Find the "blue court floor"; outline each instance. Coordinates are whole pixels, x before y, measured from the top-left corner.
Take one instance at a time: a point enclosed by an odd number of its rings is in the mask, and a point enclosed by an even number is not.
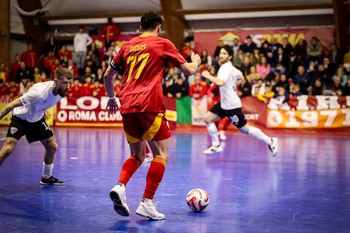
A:
[[[175,132],[170,140],[170,157],[165,175],[156,195],[154,201],[159,201],[158,210],[166,215],[165,221],[149,221],[134,213],[141,199],[145,183],[145,177],[149,164],[143,164],[127,185],[127,200],[132,213],[130,217],[123,217],[116,214],[108,194],[110,189],[115,185],[123,162],[129,155],[129,149],[121,130],[95,129],[72,129],[56,128],[55,133],[59,145],[54,168],[54,176],[64,180],[66,185],[62,187],[44,187],[39,184],[42,169],[43,147],[37,142],[30,145],[22,138],[13,154],[0,166],[0,232],[43,232],[47,233],[60,232],[85,232],[182,233],[225,233],[252,232],[295,233],[318,232],[340,233],[350,232],[350,138],[329,135],[313,136],[303,136],[273,135],[279,137],[279,155],[274,159],[264,143],[249,136],[237,133],[228,134],[224,146],[224,152],[207,156],[201,153],[208,145],[208,137],[206,132],[183,133]],[[185,201],[187,191],[197,187],[204,189],[210,194],[210,205],[201,213],[191,212]],[[5,134],[6,128],[1,128],[1,135]]]

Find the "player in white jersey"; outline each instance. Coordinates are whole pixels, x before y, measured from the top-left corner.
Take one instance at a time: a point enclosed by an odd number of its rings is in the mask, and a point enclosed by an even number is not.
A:
[[[64,182],[52,176],[54,158],[58,145],[52,131],[45,121],[45,111],[54,105],[67,95],[73,76],[69,70],[64,68],[60,68],[56,70],[53,81],[42,82],[34,84],[25,94],[7,104],[0,112],[0,120],[11,111],[13,111],[10,126],[9,126],[5,142],[0,151],[0,165],[12,153],[16,146],[19,139],[24,135],[29,143],[36,141],[40,141],[45,148],[42,176],[40,183],[43,185],[64,185]]]
[[[242,72],[233,66],[231,62],[233,54],[233,52],[227,44],[220,50],[219,59],[219,63],[222,64],[218,72],[217,77],[212,76],[208,71],[203,71],[202,76],[208,79],[219,86],[221,100],[208,111],[205,118],[205,122],[210,136],[212,140],[212,145],[202,153],[209,154],[222,151],[223,149],[220,144],[218,136],[218,131],[215,122],[227,116],[235,126],[240,129],[241,132],[245,133],[265,142],[268,146],[274,158],[277,154],[278,146],[278,139],[269,137],[259,129],[248,124],[242,111],[242,103],[236,92],[237,85],[239,84],[240,80],[244,78]]]

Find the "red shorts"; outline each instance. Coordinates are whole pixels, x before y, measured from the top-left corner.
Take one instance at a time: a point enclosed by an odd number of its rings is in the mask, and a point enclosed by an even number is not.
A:
[[[167,139],[171,136],[171,132],[168,121],[165,117],[165,114],[161,113],[143,112],[136,113],[126,113],[122,115],[122,120],[125,134],[127,139],[129,143],[135,143],[139,141],[145,140],[150,141],[159,141]]]

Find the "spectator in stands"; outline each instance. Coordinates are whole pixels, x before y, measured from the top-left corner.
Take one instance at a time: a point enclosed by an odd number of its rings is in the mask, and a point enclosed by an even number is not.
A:
[[[347,81],[347,82],[344,88],[343,89],[343,95],[346,96],[350,96],[350,77]]]
[[[287,67],[288,61],[288,57],[287,57],[285,52],[284,52],[282,47],[279,47],[277,50],[277,52],[275,58],[275,64],[282,64],[283,67]]]
[[[25,94],[32,85],[33,83],[32,84],[29,78],[24,78],[22,79],[21,80],[21,81],[19,85],[20,86],[20,90],[19,95],[21,95],[21,96]]]
[[[294,76],[293,81],[294,85],[299,83],[301,91],[304,95],[308,95],[308,88],[310,85],[310,78],[308,74],[305,70],[304,66],[300,65],[299,65],[297,70],[297,74]]]
[[[272,50],[271,46],[267,40],[264,40],[262,43],[261,47],[259,48],[260,52],[260,54],[266,57],[267,57],[269,51],[273,51]]]
[[[64,55],[62,60],[61,58],[60,60],[60,64],[61,64],[63,68],[67,68],[68,66],[69,59],[67,55]]]
[[[343,88],[341,81],[342,81],[340,77],[336,77],[335,76],[334,81],[332,92],[333,91],[332,95],[339,95],[337,94],[339,89],[340,90],[341,90],[342,92]]]
[[[19,96],[20,88],[19,83],[17,83],[13,80],[11,80],[7,85],[8,93],[11,98],[14,99]]]
[[[336,67],[340,67],[338,66],[342,64],[343,57],[341,53],[337,47],[335,43],[332,43],[330,47],[330,50],[327,57],[328,57],[331,63],[335,64]]]
[[[48,54],[44,57],[43,61],[44,65],[44,70],[48,73],[46,74],[50,74],[53,66],[55,65],[55,61],[57,60],[52,51],[48,51]]]
[[[94,61],[99,67],[101,58],[103,58],[104,54],[105,51],[104,51],[101,53],[98,47],[97,46],[96,42],[95,41],[91,43],[90,48],[89,50],[88,48],[88,55],[90,50],[92,51],[92,55],[91,56],[96,58],[98,60]],[[102,55],[103,55],[103,56],[100,56]],[[92,60],[94,60],[93,58]]]
[[[103,60],[102,62],[101,60],[100,68],[101,68],[103,73],[105,73],[106,70],[108,66],[107,62]]]
[[[30,78],[32,74],[29,69],[27,69],[24,62],[23,61],[20,63],[20,67],[17,71],[16,77],[15,79],[16,83],[20,83],[22,79],[27,79],[28,77]]]
[[[67,69],[70,70],[75,78],[78,77],[78,69],[71,58],[70,60],[69,58],[68,63]]]
[[[312,84],[312,88],[311,93],[312,96],[321,95],[323,94],[324,87],[323,86],[322,80],[320,78],[316,78]]]
[[[242,97],[251,96],[252,89],[252,85],[251,84],[247,79],[248,78],[244,77],[241,82],[238,86],[237,95],[242,98]]]
[[[237,54],[239,49],[241,45],[238,38],[236,37],[234,38],[233,39],[232,49],[233,51],[233,56],[237,56],[235,55]]]
[[[274,37],[271,40],[271,49],[273,53],[273,57],[277,57],[276,56],[279,48],[282,48],[282,44],[278,42],[278,38]]]
[[[290,88],[290,95],[295,96],[300,96],[304,94],[301,92],[301,88],[299,83],[295,83],[297,84],[294,84],[292,88]],[[308,90],[309,92],[309,89]]]
[[[319,64],[318,67],[316,75],[316,77],[320,78],[322,81],[322,82],[324,85],[325,90],[332,90],[334,84],[332,76],[329,72],[327,72],[323,64]]]
[[[117,24],[113,23],[112,17],[111,19],[110,16],[107,20],[107,24],[104,25],[101,31],[101,35],[104,40],[105,44],[105,50],[109,49],[111,46],[111,42],[117,40],[117,36],[120,34],[120,30]]]
[[[260,74],[256,72],[256,68],[255,66],[251,66],[250,68],[250,72],[246,77],[249,83],[251,83],[253,85],[257,83],[260,78],[261,80],[261,78]]]
[[[179,74],[175,73],[175,79],[176,81],[173,87],[173,93],[174,93],[176,98],[181,98],[189,95],[189,85],[187,81],[181,76]]]
[[[63,60],[63,57],[66,56],[69,58],[67,59],[72,59],[72,53],[66,45],[65,46],[64,44],[58,52],[58,58],[61,60]]]
[[[191,43],[191,41],[187,40],[186,40],[181,50],[181,55],[189,62],[191,62],[191,56],[192,52],[194,52],[195,51]]]
[[[85,69],[84,77],[88,77],[87,76],[91,77],[93,83],[96,79],[96,75],[92,72],[92,70],[90,66],[86,66]],[[82,82],[84,83],[83,79]]]
[[[197,99],[201,99],[206,95],[207,95],[208,86],[206,82],[202,81],[201,73],[199,72],[195,74],[194,82],[190,85],[189,90],[189,94],[192,98]]]
[[[257,96],[259,94],[263,94],[265,91],[265,83],[262,79],[258,79],[257,82],[258,83],[253,84],[252,87],[252,96]]]
[[[60,65],[60,60],[56,59],[54,62],[53,66],[51,68],[50,77],[53,78],[56,71],[56,69],[61,68],[62,68],[61,63]]]
[[[272,90],[270,83],[268,83],[265,85],[265,89],[264,93],[260,94],[257,95],[257,98],[265,103],[268,103],[270,99],[270,98],[274,97],[275,93]]]
[[[40,82],[43,82],[51,80],[49,79],[46,72],[45,71],[41,71],[40,74]]]
[[[255,48],[253,52],[253,54],[251,54],[250,59],[250,64],[253,66],[255,66],[260,63],[260,61],[261,57],[259,48]]]
[[[72,86],[71,84],[70,86],[68,94],[68,102],[75,103],[75,102],[79,97],[84,96],[85,92],[83,86],[84,85],[80,82],[79,78],[74,78]]]
[[[16,54],[15,57],[16,58],[12,61],[11,66],[11,80],[15,80],[16,78],[17,70],[21,69],[20,68],[21,59],[19,54]]]
[[[288,58],[289,57],[291,53],[294,49],[291,43],[290,44],[287,37],[284,37],[282,40],[282,46],[284,57]]]
[[[256,65],[256,70],[258,74],[260,74],[261,79],[264,80],[269,76],[271,69],[271,67],[269,63],[267,63],[267,58],[263,56],[262,55],[260,63]]]
[[[7,68],[5,64],[6,63],[1,63],[0,68],[0,79],[4,81],[4,83],[9,81],[10,77],[10,73]]]
[[[307,42],[303,39],[299,39],[298,43],[295,46],[294,51],[296,55],[296,59],[298,63],[302,63],[303,65],[307,64]]]
[[[34,50],[33,49],[33,45],[30,43],[28,43],[28,46],[26,51],[21,54],[21,60],[25,63],[25,67],[31,71],[32,73],[34,68],[35,67],[39,66],[39,58],[38,53]]]
[[[321,63],[322,63],[322,59],[323,47],[320,40],[315,36],[314,35],[311,39],[310,43],[308,43],[307,48],[307,55],[308,61],[312,60],[317,62],[318,64]]]
[[[333,76],[335,73],[336,75],[337,67],[334,62],[333,64],[328,57],[324,57],[323,59],[323,63],[322,64],[324,65],[325,71],[326,72],[331,76]]]
[[[251,36],[249,34],[246,38],[246,39],[245,43],[241,46],[241,50],[242,49],[244,53],[248,53],[253,54],[254,49],[258,46],[253,42],[253,41]]]
[[[164,82],[162,86],[163,88],[163,95],[169,97],[174,97],[175,94],[173,88],[173,80],[171,76],[167,76],[164,80]]]
[[[40,67],[36,67],[35,66],[33,75],[34,77],[34,83],[40,82],[41,80],[41,72],[39,68]]]
[[[338,77],[341,79],[341,85],[344,87],[346,84],[348,79],[347,75],[346,75],[343,67],[339,67],[338,66],[337,71],[333,77],[333,81],[335,81],[335,78]]]
[[[251,63],[250,62],[250,58],[247,54],[247,56],[244,56],[243,61],[243,63],[241,67],[237,67],[243,74],[243,76],[246,76],[250,74]]]
[[[201,67],[206,68],[210,65],[212,65],[212,57],[208,54],[208,50],[207,49],[203,49],[201,52],[200,56],[201,58]]]
[[[279,81],[276,83],[275,84],[272,89],[275,92],[277,92],[277,87],[284,86],[285,90],[288,92],[290,92],[290,87],[286,74],[281,74],[280,77]]]
[[[273,97],[275,101],[279,102],[280,104],[281,105],[288,102],[289,98],[289,93],[285,90],[284,86],[280,86],[276,88],[276,92],[277,91]]]
[[[0,79],[0,96],[5,95],[9,94],[8,93],[8,89],[7,86],[3,80],[4,79]]]
[[[96,80],[97,80],[101,83],[103,84],[104,83],[103,78],[103,74],[104,74],[101,68],[98,68],[96,74]]]
[[[85,30],[84,26],[79,26],[78,31],[78,32],[74,37],[74,47],[76,59],[75,65],[76,64],[79,71],[79,72],[83,73],[84,68],[85,64],[86,57],[87,51],[87,46],[89,46],[93,41],[91,37],[86,33],[85,34]]]
[[[58,41],[55,39],[54,35],[50,35],[47,42],[46,43],[44,49],[44,54],[49,54],[47,53],[52,52],[53,56],[56,56],[54,57],[58,58],[58,53],[60,49],[60,45]]]
[[[350,74],[350,47],[349,45],[349,50],[348,52],[344,54],[343,61],[343,65],[346,70],[346,73],[349,74]]]
[[[233,63],[235,67],[241,67],[243,65],[244,55],[243,50],[241,49],[239,49],[233,59]]]
[[[286,69],[287,78],[289,79],[293,79],[297,72],[297,69],[299,65],[303,65],[297,58],[296,54],[293,52],[291,52]]]

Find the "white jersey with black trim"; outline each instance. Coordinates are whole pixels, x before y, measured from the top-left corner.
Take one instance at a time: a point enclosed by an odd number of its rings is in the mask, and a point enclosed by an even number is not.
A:
[[[55,96],[52,91],[52,86],[53,88],[54,81],[43,82],[34,84],[24,95],[19,98],[23,105],[24,106],[20,106],[13,109],[13,115],[14,115],[26,121],[31,122],[35,122],[39,121],[43,117],[46,110],[55,105],[63,98],[59,95]]]
[[[244,77],[241,71],[234,67],[230,61],[228,61],[221,66],[218,71],[217,78],[221,79],[225,84],[219,87],[221,100],[220,101],[221,108],[227,110],[239,108],[243,107],[242,106],[241,101],[238,95],[237,94],[237,89],[236,84],[237,80],[238,80]]]

